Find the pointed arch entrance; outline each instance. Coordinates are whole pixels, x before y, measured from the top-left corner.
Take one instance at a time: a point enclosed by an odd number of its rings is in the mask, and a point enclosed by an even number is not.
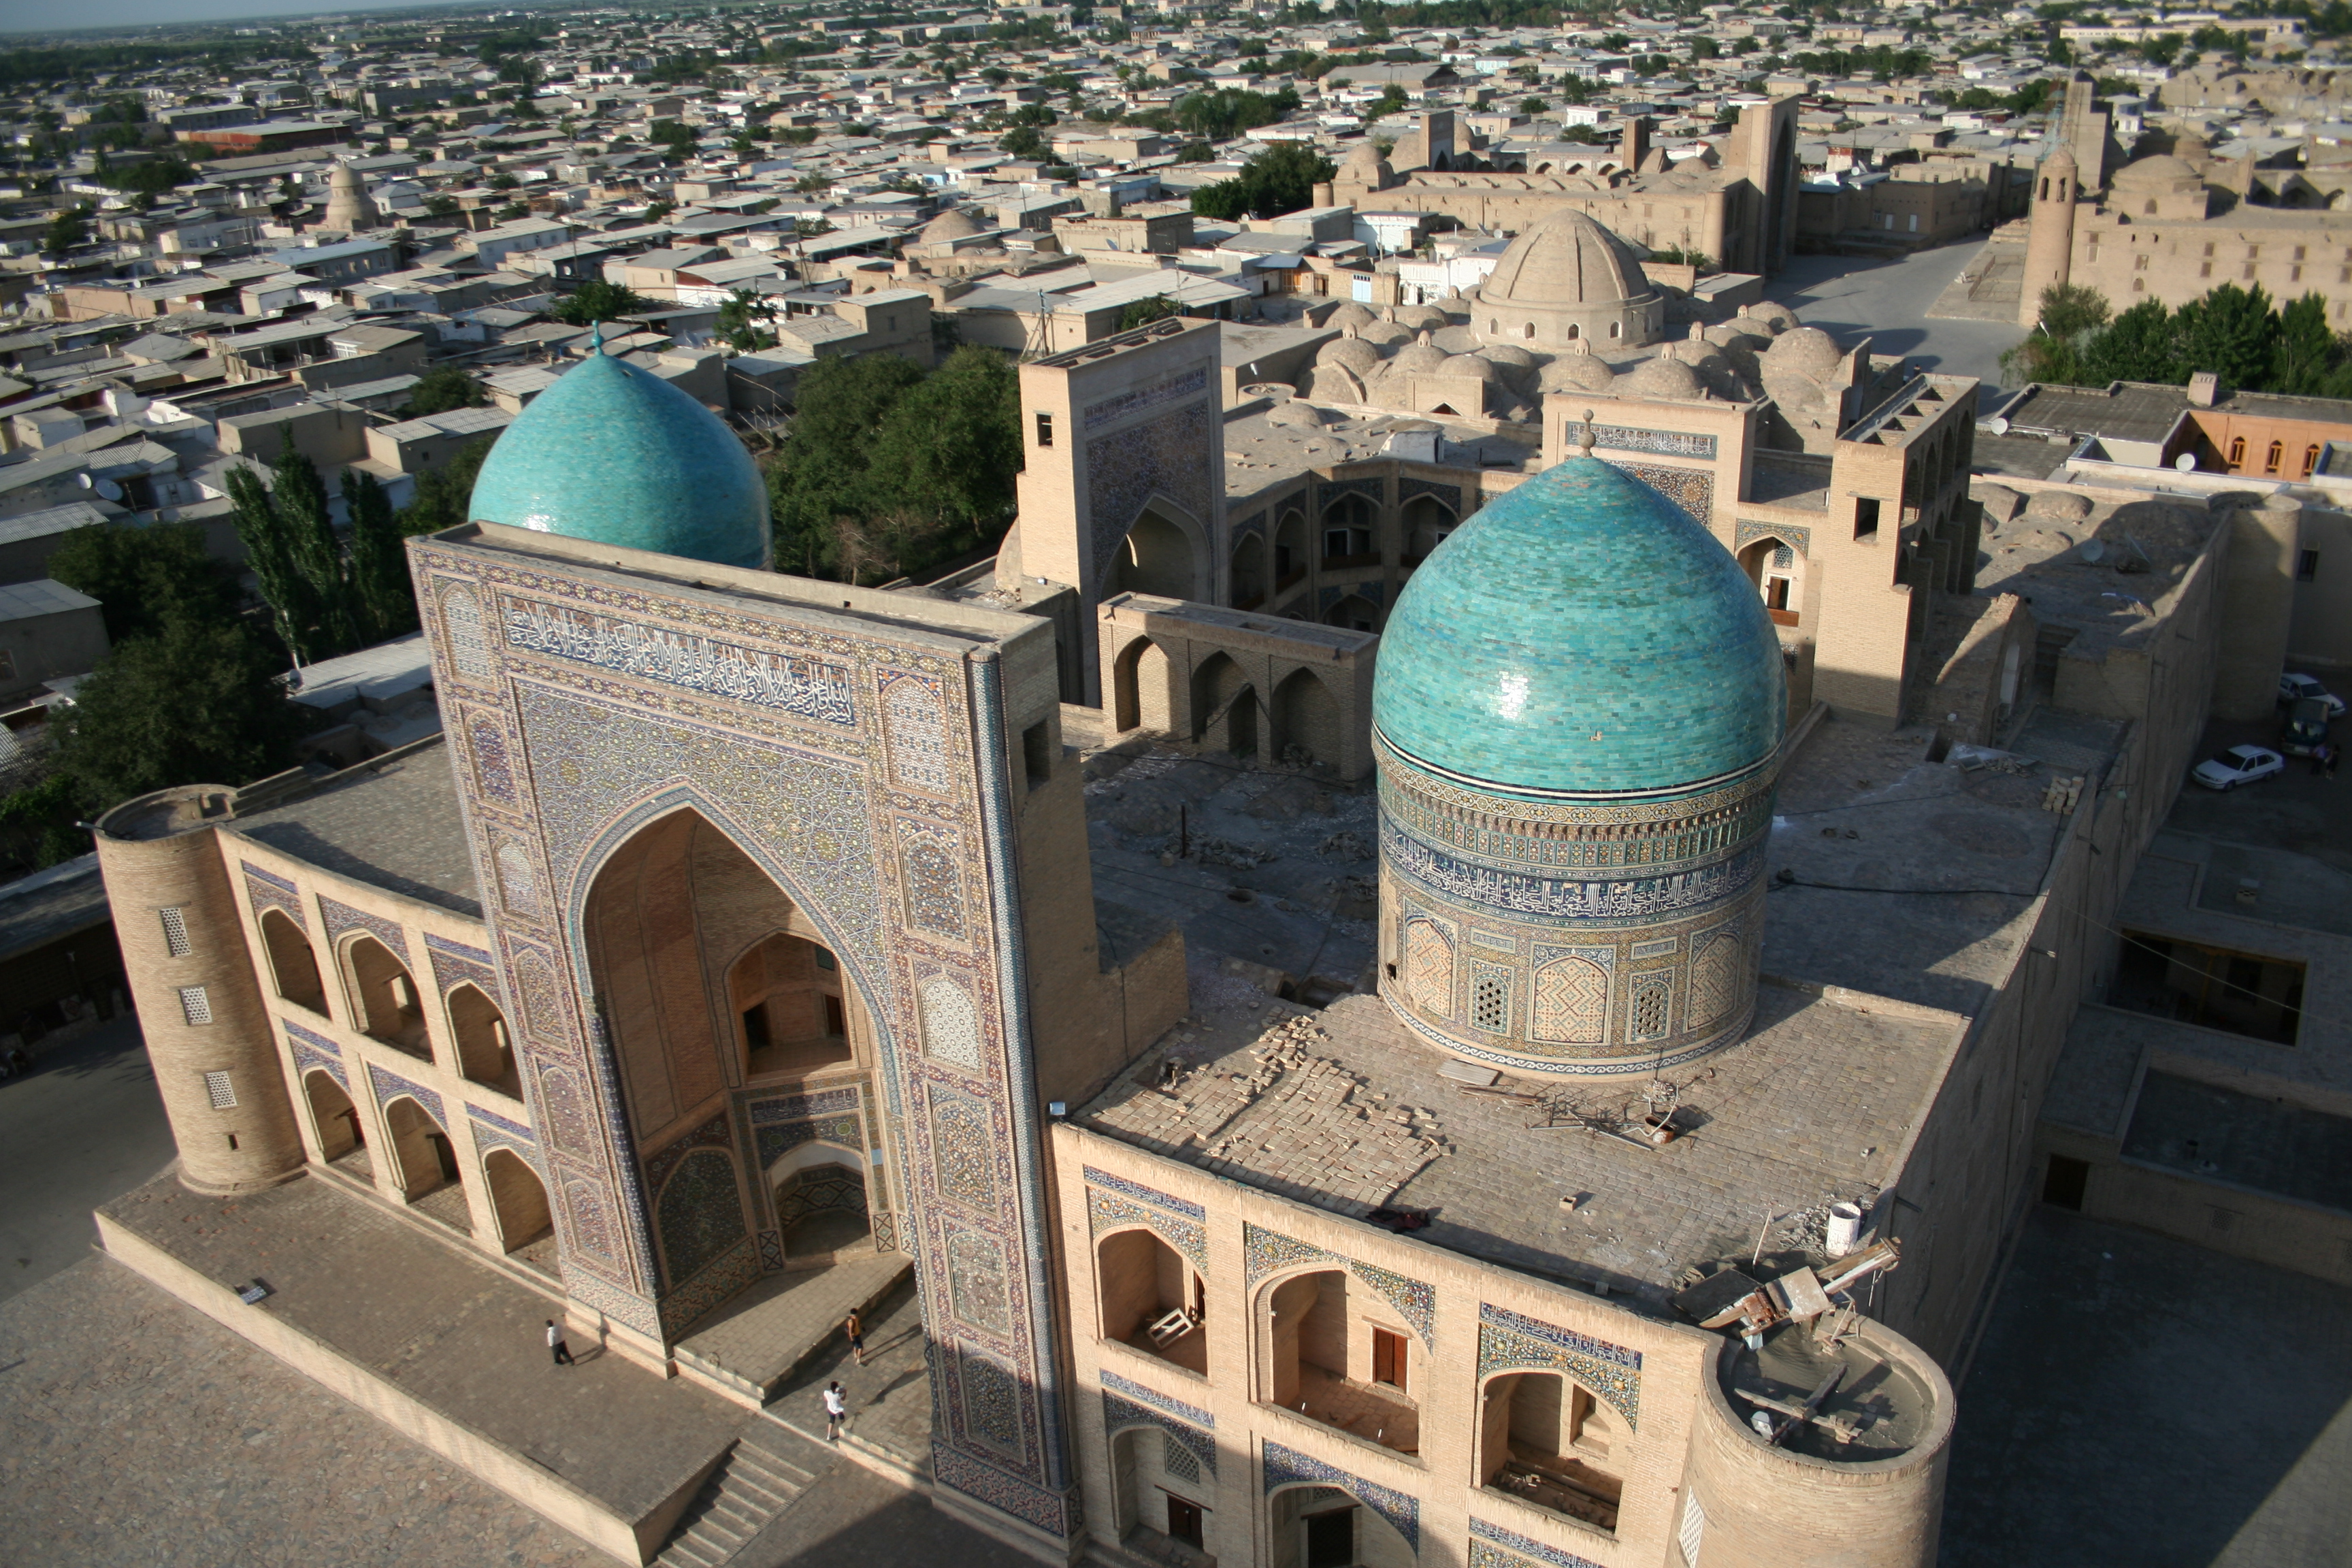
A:
[[[1205,600],[1209,597],[1202,568],[1206,555],[1199,527],[1156,502],[1145,509],[1118,547],[1108,575],[1109,592],[1132,592],[1183,600]]]

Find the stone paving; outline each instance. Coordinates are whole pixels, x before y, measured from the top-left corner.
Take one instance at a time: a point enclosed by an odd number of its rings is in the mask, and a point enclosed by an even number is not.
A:
[[[823,1440],[825,1423],[820,1395],[830,1381],[840,1380],[850,1413],[845,1431],[855,1443],[899,1468],[922,1478],[929,1475],[932,1407],[927,1365],[926,1342],[916,1290],[908,1280],[863,1318],[867,1355],[866,1365],[858,1366],[837,1334],[787,1381],[766,1407],[768,1415],[803,1435]]]
[[[912,1259],[902,1252],[868,1253],[850,1257],[827,1268],[771,1275],[704,1318],[679,1342],[679,1349],[761,1389],[770,1389],[826,1341],[836,1336],[845,1315],[885,1296],[912,1269]]]
[[[614,1355],[575,1342],[578,1366],[555,1369],[544,1348],[542,1322],[554,1312],[548,1299],[328,1182],[308,1178],[231,1201],[199,1196],[167,1178],[128,1194],[103,1211],[209,1279],[226,1283],[261,1279],[275,1293],[253,1310],[278,1315],[433,1407],[598,1498],[624,1518],[640,1518],[704,1468],[730,1440],[743,1419],[740,1409],[693,1386],[663,1379]]]
[[[107,1258],[91,1255],[0,1306],[0,1557],[26,1568],[120,1568],[125,1564],[208,1568],[303,1568],[365,1564],[394,1568],[612,1568],[613,1561]]]

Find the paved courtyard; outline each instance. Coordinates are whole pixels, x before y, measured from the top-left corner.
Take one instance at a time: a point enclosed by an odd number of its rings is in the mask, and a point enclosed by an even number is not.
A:
[[[1996,390],[2000,380],[1999,355],[2019,341],[2022,332],[2013,322],[1932,319],[1927,313],[1988,242],[1974,238],[1957,244],[1921,251],[1899,259],[1812,255],[1792,256],[1784,270],[1767,280],[1765,295],[1795,310],[1803,323],[1831,331],[1847,347],[1863,332],[1872,335],[1874,353],[1907,356],[1920,368],[1940,374],[1975,376]]]
[[[2341,1568],[2352,1560],[2352,1328],[2339,1286],[2042,1206],[2031,1218],[1960,1402],[1944,1521],[1942,1568]]]

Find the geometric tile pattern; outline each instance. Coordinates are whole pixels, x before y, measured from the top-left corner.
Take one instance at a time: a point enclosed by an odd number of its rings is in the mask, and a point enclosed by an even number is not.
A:
[[[1162,1413],[1105,1389],[1101,1394],[1106,1432],[1109,1436],[1140,1425],[1157,1427],[1183,1447],[1212,1476],[1217,1469],[1216,1446],[1213,1437]]]
[[[1481,1379],[1496,1371],[1539,1370],[1566,1373],[1618,1409],[1637,1431],[1639,1424],[1641,1352],[1532,1319],[1489,1303],[1481,1303],[1477,1374]]]
[[[1190,1260],[1195,1269],[1206,1276],[1207,1265],[1205,1227],[1200,1224],[1147,1207],[1089,1186],[1087,1193],[1090,1236],[1098,1237],[1111,1230],[1140,1225],[1148,1226]]]
[[[404,933],[398,922],[354,909],[321,896],[319,901],[329,942],[333,943],[346,930],[363,930],[374,935],[405,964],[410,962]]]
[[[1245,1287],[1254,1290],[1259,1281],[1275,1272],[1309,1263],[1329,1263],[1342,1265],[1391,1302],[1433,1351],[1434,1287],[1378,1266],[1368,1264],[1244,1222]]]
[[[1737,522],[1735,549],[1744,549],[1748,544],[1761,539],[1775,539],[1793,547],[1798,555],[1809,555],[1810,529],[1782,523],[1741,520]]]
[[[1528,1558],[1559,1568],[1602,1568],[1586,1558],[1538,1542],[1518,1533],[1472,1517],[1468,1527],[1473,1540],[1470,1559],[1474,1568],[1519,1568]],[[1523,1556],[1514,1557],[1484,1545],[1491,1542]]]
[[[1268,1440],[1263,1444],[1263,1494],[1269,1498],[1284,1487],[1309,1483],[1337,1486],[1353,1494],[1359,1501],[1373,1510],[1395,1528],[1416,1555],[1419,1548],[1419,1503],[1415,1498],[1343,1471],[1326,1462]]]
[[[1152,1390],[1114,1372],[1105,1371],[1099,1374],[1103,1385],[1132,1399],[1203,1428],[1213,1429],[1215,1425],[1213,1413]]]
[[[439,1094],[404,1079],[372,1063],[367,1065],[369,1076],[379,1107],[387,1107],[394,1100],[404,1096],[414,1099],[428,1111],[438,1128],[446,1133],[449,1126]]]
[[[300,929],[308,932],[308,920],[299,890],[294,883],[247,862],[241,861],[249,898],[257,910],[263,906],[275,907],[290,916]]]

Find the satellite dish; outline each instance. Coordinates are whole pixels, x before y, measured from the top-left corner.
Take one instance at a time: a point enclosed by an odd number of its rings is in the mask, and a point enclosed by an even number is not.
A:
[[[97,494],[107,500],[120,502],[123,498],[124,493],[119,482],[110,479],[100,479],[94,488]]]
[[[2009,420],[2004,416],[1996,416],[1988,422],[1988,427],[1990,433],[1996,436],[2004,436],[2009,433],[2011,427]]]
[[[2185,473],[2196,471],[2197,460],[2193,453],[2183,453],[2175,458],[2173,465],[2176,470]]]

